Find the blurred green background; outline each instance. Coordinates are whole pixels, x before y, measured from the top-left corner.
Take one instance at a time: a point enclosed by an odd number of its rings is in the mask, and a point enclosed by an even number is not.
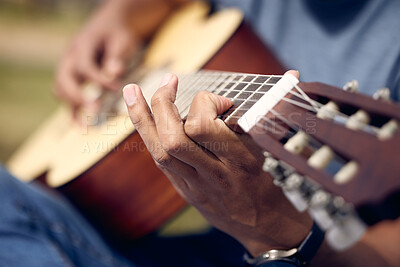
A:
[[[5,162],[16,148],[58,105],[52,94],[55,69],[62,53],[74,35],[96,5],[96,1],[60,0],[0,0],[0,141],[0,162]]]

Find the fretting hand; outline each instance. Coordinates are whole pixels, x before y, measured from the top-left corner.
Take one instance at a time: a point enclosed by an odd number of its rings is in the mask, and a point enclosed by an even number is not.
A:
[[[176,189],[185,200],[199,210],[210,223],[236,238],[254,255],[271,248],[291,248],[297,246],[309,232],[312,222],[307,214],[299,214],[289,203],[278,188],[273,185],[270,177],[262,171],[263,157],[260,151],[247,135],[234,133],[217,116],[227,110],[233,104],[229,99],[207,92],[201,92],[194,99],[185,123],[181,119],[177,108],[174,104],[178,83],[176,75],[167,75],[151,101],[152,113],[145,100],[138,85],[127,85],[124,89],[124,97],[128,107],[131,119],[136,129],[140,134],[157,165],[162,169]]]

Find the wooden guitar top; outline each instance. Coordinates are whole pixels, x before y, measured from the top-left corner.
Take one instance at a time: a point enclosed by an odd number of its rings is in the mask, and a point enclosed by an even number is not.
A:
[[[104,157],[132,133],[134,129],[125,111],[118,114],[111,114],[107,121],[97,126],[90,125],[85,128],[72,123],[70,114],[67,109],[61,108],[46,121],[39,128],[15,153],[7,164],[12,173],[24,181],[30,181],[47,171],[47,182],[50,186],[57,187],[70,181],[91,167]],[[144,59],[143,68],[151,71],[163,68],[171,72],[191,72],[200,69],[223,45],[234,33],[242,21],[243,17],[239,10],[233,9],[228,9],[211,15],[206,19],[210,11],[208,5],[202,2],[195,2],[178,11],[167,21],[156,35],[147,50]],[[147,78],[148,82],[144,81],[129,80],[126,82],[135,82],[141,84],[145,91],[145,95],[148,101],[157,88],[159,79],[155,73],[156,78]]]

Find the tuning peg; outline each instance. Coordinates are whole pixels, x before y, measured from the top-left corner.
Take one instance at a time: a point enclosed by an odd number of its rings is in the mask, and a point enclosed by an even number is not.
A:
[[[337,104],[335,102],[331,101],[328,102],[328,103],[324,105],[319,109],[317,113],[317,117],[322,119],[329,120],[333,120],[338,113],[339,112],[339,108]]]
[[[358,162],[351,160],[341,167],[339,171],[334,175],[334,179],[335,183],[340,184],[344,184],[350,181],[356,174],[359,168]]]
[[[307,163],[311,166],[317,169],[321,170],[323,169],[330,164],[330,162],[334,159],[335,155],[334,151],[328,146],[327,145],[323,145],[318,149],[308,158]]]
[[[262,169],[263,167],[263,171],[267,172],[271,172],[277,168],[279,164],[278,160],[274,159],[271,154],[267,152],[264,152],[264,154],[265,159]]]
[[[283,192],[288,199],[295,207],[299,212],[305,211],[308,206],[308,201],[305,197],[304,190],[302,190],[302,186],[304,182],[304,178],[296,173],[293,173],[293,169],[284,163],[279,161],[274,158],[268,153],[264,153],[265,159],[263,166],[263,170],[271,175],[274,179],[274,184],[282,188]]]
[[[387,101],[391,101],[391,93],[389,88],[384,87],[379,89],[373,94],[373,98],[377,100]]]
[[[308,206],[308,198],[307,198],[309,187],[303,177],[296,173],[292,173],[285,181],[283,187],[282,186],[283,192],[288,199],[300,213],[306,210]]]
[[[358,90],[358,82],[357,80],[353,80],[348,82],[343,86],[343,90],[350,92],[357,92]]]
[[[301,154],[301,153],[308,144],[309,142],[310,137],[303,131],[299,131],[285,143],[284,148],[290,152],[296,154]]]
[[[263,171],[268,172],[274,179],[274,184],[278,186],[282,187],[286,178],[293,172],[293,169],[286,164],[281,161],[276,160],[278,159],[273,158],[271,154],[267,152],[264,152],[265,160],[263,166]]]
[[[326,239],[329,245],[334,249],[338,251],[344,250],[350,247],[356,243],[362,237],[366,230],[366,225],[354,214],[348,214],[340,220],[335,221],[334,225],[326,232]]]
[[[394,136],[397,131],[399,130],[400,126],[398,122],[395,119],[391,119],[391,120],[384,124],[377,133],[377,137],[381,140],[386,140]]]
[[[279,161],[269,155],[265,154],[266,152],[264,153],[265,159],[265,160],[262,168],[264,172],[266,172],[270,174],[274,179],[274,183],[278,183],[282,180],[284,179],[283,170],[282,171],[279,167]],[[278,185],[280,184],[275,184]]]
[[[310,205],[309,212],[310,214],[318,225],[319,225],[321,229],[326,230],[330,228],[333,224],[334,219],[331,210],[329,210],[329,205],[332,200],[332,198],[330,194],[321,189],[318,189],[312,196],[310,201]]]
[[[349,118],[346,123],[346,127],[350,129],[357,130],[361,130],[365,128],[370,122],[371,119],[369,115],[366,111],[360,109],[352,115]]]

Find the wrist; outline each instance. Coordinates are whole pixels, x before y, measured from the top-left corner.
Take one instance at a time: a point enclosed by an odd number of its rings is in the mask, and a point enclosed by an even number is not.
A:
[[[311,231],[313,224],[312,218],[306,213],[299,214],[292,206],[287,206],[285,209],[285,216],[278,212],[274,217],[274,212],[270,211],[268,218],[268,223],[264,223],[262,227],[258,227],[258,229],[253,235],[246,235],[245,239],[241,241],[241,242],[252,256],[256,256],[265,251],[273,249],[284,249],[284,250],[299,246]]]
[[[303,241],[297,246],[293,248],[284,250],[280,249],[273,249],[265,251],[254,257],[247,252],[245,254],[243,258],[247,266],[252,267],[256,267],[267,266],[267,264],[279,261],[280,262],[285,262],[290,265],[297,266],[308,266],[311,260],[312,260],[322,244],[324,239],[324,232],[314,223],[311,230]]]

